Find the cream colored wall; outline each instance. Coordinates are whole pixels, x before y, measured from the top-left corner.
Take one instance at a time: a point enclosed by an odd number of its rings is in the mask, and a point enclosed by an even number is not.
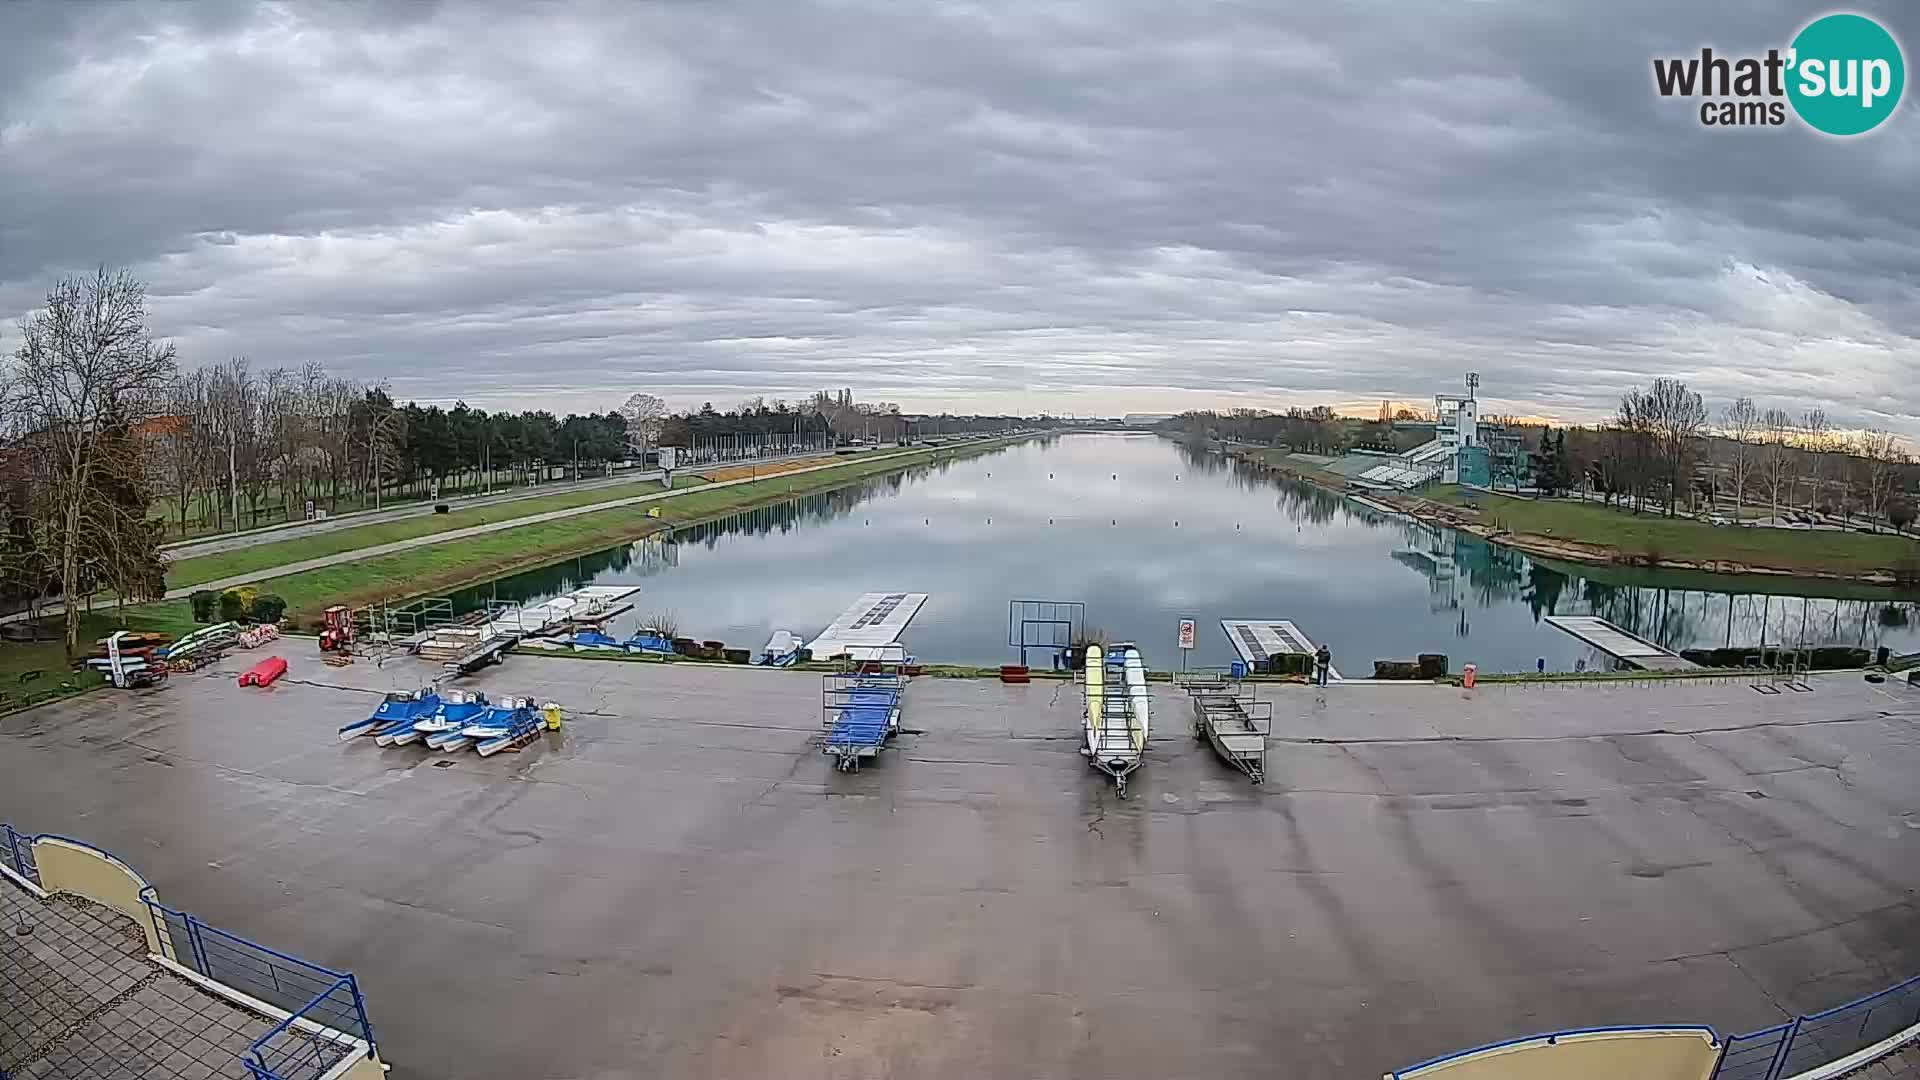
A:
[[[162,953],[160,931],[141,895],[148,885],[136,871],[103,852],[67,841],[42,837],[34,842],[33,853],[42,886],[48,893],[67,892],[92,900],[132,917],[144,929],[150,953]]]
[[[1537,1080],[1546,1077],[1562,1080],[1707,1080],[1714,1067],[1719,1049],[1705,1031],[1651,1030],[1562,1036],[1552,1043],[1540,1040],[1490,1050],[1399,1075],[1402,1080]]]
[[[385,1080],[385,1070],[377,1055],[357,1058],[345,1072],[338,1074],[338,1080]]]

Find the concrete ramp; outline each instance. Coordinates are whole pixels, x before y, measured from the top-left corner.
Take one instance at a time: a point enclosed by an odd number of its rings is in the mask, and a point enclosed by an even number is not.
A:
[[[1597,616],[1549,615],[1544,621],[1631,666],[1642,670],[1657,671],[1699,670],[1701,666]]]

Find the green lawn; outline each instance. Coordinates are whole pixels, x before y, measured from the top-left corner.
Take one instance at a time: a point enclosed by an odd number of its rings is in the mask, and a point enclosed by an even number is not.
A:
[[[656,481],[636,481],[632,483],[587,490],[579,490],[437,514],[326,532],[186,559],[170,564],[167,575],[168,588],[180,588],[304,560],[482,524],[513,519],[540,513],[610,501],[663,490]],[[676,490],[705,482],[697,478],[682,477],[675,480]]]
[[[164,542],[174,542],[195,539],[231,531],[231,522],[224,519],[217,528],[211,521],[195,520],[199,507],[199,499],[190,500],[188,521],[183,532],[179,524],[177,503],[171,495],[159,494],[150,500],[148,519],[161,521],[165,524]],[[494,475],[490,484],[483,484],[477,476],[468,473],[457,487],[450,478],[441,490],[440,501],[486,493],[496,494],[527,490],[527,485],[515,482],[511,473],[503,468]],[[270,485],[263,496],[257,521],[244,494],[239,502],[244,529],[260,528],[289,521],[284,497],[278,485]],[[386,490],[381,499],[382,509],[431,502],[424,486],[412,482],[403,490]],[[338,507],[329,507],[326,499],[316,500],[316,504],[330,513],[344,515],[375,509],[370,499],[364,506],[357,497],[340,500]],[[590,469],[586,480],[597,479]],[[687,477],[693,482],[704,482],[696,477]],[[542,487],[562,481],[550,481]]]
[[[1683,518],[1665,518],[1653,513],[1638,514],[1593,503],[1552,499],[1528,500],[1482,494],[1476,501],[1480,520],[1512,532],[1611,547],[1631,557],[1742,563],[1753,567],[1789,571],[1820,571],[1851,574],[1879,570],[1899,572],[1920,563],[1920,544],[1905,538],[1860,533],[1721,526]],[[1439,488],[1424,494],[1433,500],[1471,506],[1457,492]]]
[[[42,641],[0,641],[0,713],[104,686],[105,677],[85,667],[76,671],[68,662],[64,646],[62,618],[57,616],[39,621]],[[161,631],[182,635],[194,628],[189,607],[183,600],[135,606],[127,609],[127,629]],[[123,627],[111,607],[101,607],[83,615],[80,630],[80,654],[92,653],[98,640]]]
[[[671,498],[655,504],[642,503],[351,562],[273,579],[263,590],[281,595],[288,603],[287,616],[303,629],[330,604],[351,604],[435,594],[605,548],[666,528],[722,516],[759,504],[841,486],[869,476],[890,473],[934,458],[958,456],[987,448],[973,447],[902,454],[809,473],[797,473]],[[525,513],[532,500],[514,504],[516,517]],[[662,516],[650,519],[646,513],[650,505],[658,505]]]

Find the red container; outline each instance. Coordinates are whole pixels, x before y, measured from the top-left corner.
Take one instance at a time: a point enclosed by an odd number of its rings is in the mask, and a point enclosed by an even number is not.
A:
[[[240,686],[252,686],[267,687],[286,673],[288,665],[284,658],[277,656],[272,656],[255,665],[239,677],[238,682]]]

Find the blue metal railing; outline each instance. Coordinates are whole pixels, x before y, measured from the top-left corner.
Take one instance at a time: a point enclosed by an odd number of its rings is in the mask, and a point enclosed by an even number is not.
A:
[[[1886,989],[1845,1004],[1794,1020],[1771,1080],[1787,1077],[1854,1054],[1920,1022],[1920,975]]]
[[[373,1045],[373,1033],[357,983],[353,975],[322,967],[212,927],[191,915],[162,905],[150,896],[145,901],[164,931],[161,935],[162,955],[178,964],[259,1000]]]
[[[1712,1077],[1728,1080],[1767,1080],[1772,1077],[1790,1036],[1793,1023],[1789,1022],[1748,1034],[1729,1036],[1725,1041]]]
[[[1836,1007],[1756,1031],[1720,1039],[1711,1027],[1696,1025],[1663,1025],[1584,1028],[1519,1037],[1442,1055],[1391,1073],[1396,1080],[1434,1066],[1494,1050],[1531,1043],[1549,1045],[1572,1036],[1619,1032],[1702,1031],[1721,1045],[1711,1080],[1782,1080],[1863,1051],[1920,1023],[1920,975],[1890,987]]]
[[[4,848],[0,850],[0,858],[9,868],[26,880],[38,885],[40,881],[32,850],[32,838],[18,833],[9,825],[0,823],[0,840],[4,840]]]
[[[315,1033],[298,1023],[301,1019],[314,1019],[326,1012],[337,995],[350,994],[355,1005],[359,1006],[359,995],[351,976],[345,976],[251,1044],[244,1060],[254,1080],[317,1080],[354,1050],[338,1041]]]
[[[187,913],[166,906],[156,899],[154,889],[128,868],[143,885],[139,896],[155,921],[161,956],[181,966],[290,1015],[251,1045],[243,1059],[254,1080],[306,1080],[319,1077],[350,1054],[375,1052],[374,1035],[355,976],[323,967],[213,927]],[[85,847],[125,867],[125,863],[103,849],[76,839],[49,834],[25,835],[0,822],[0,861],[29,881],[41,883],[31,850],[34,842],[45,838]],[[315,1024],[365,1044],[364,1049],[311,1031]]]

